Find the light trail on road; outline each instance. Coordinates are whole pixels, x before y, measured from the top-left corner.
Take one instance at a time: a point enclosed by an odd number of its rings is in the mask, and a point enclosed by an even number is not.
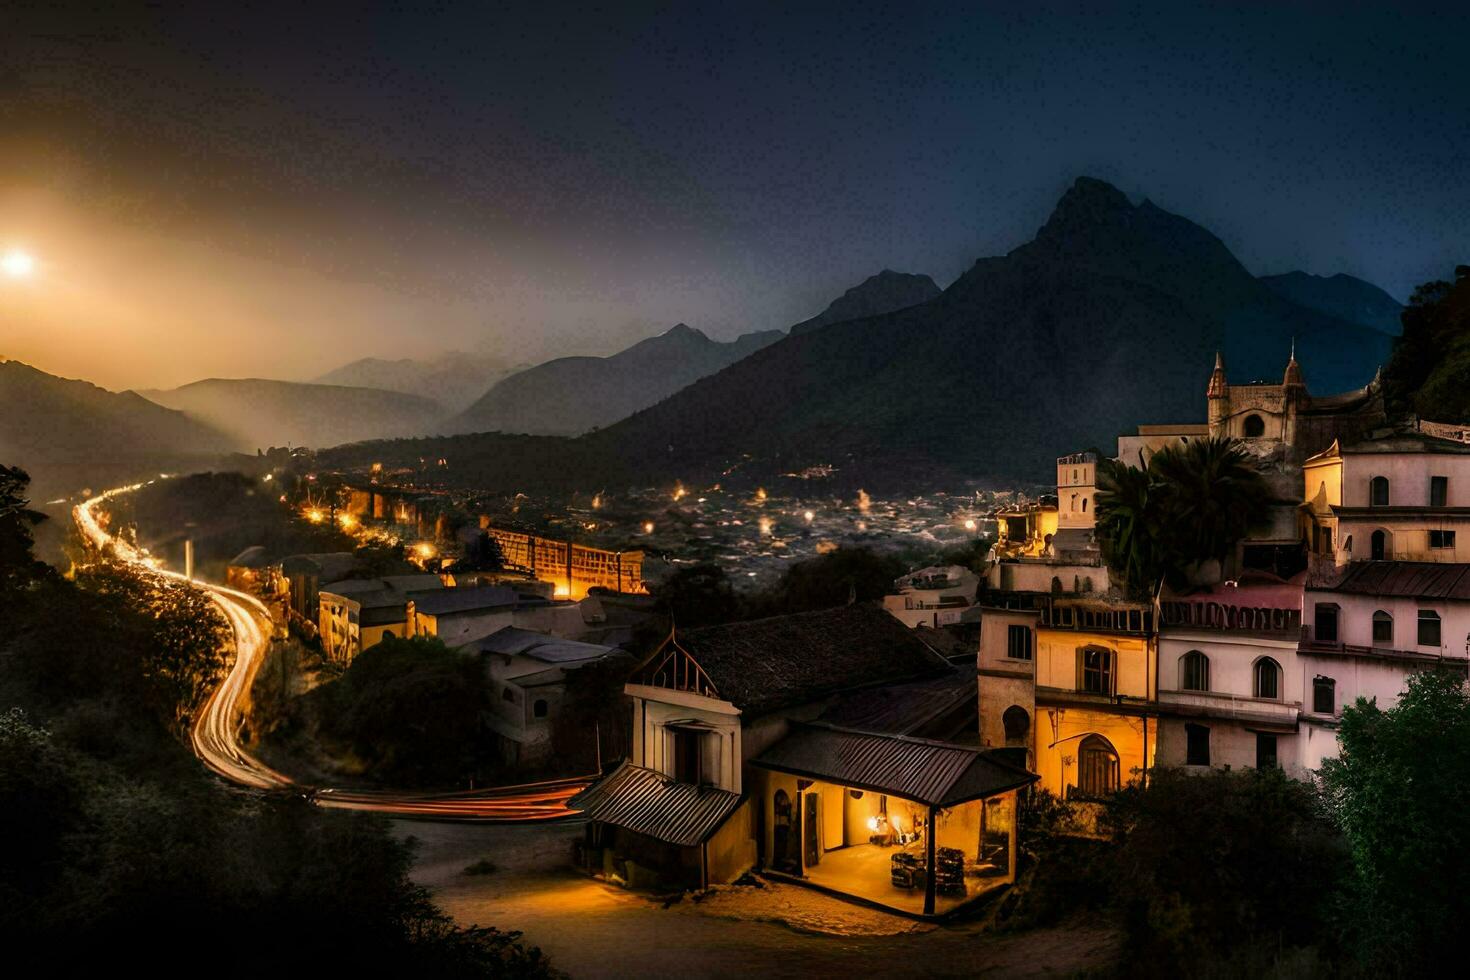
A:
[[[73,507],[74,522],[89,545],[103,555],[110,548],[115,559],[149,573],[204,589],[226,620],[234,636],[235,658],[225,678],[206,698],[190,731],[190,746],[198,758],[213,772],[236,785],[267,791],[293,791],[310,797],[316,805],[335,809],[371,811],[393,816],[435,820],[502,822],[544,821],[577,815],[565,803],[591,780],[578,778],[466,792],[435,794],[409,794],[310,787],[292,780],[248,752],[238,740],[243,704],[270,645],[269,611],[257,597],[224,586],[186,578],[183,574],[162,568],[158,559],[107,530],[97,513],[98,506],[112,497],[139,490],[145,483],[108,490]]]

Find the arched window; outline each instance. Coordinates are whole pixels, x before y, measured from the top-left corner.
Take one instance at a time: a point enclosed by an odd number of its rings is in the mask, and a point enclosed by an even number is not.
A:
[[[1353,539],[1351,533],[1343,538],[1343,548],[1346,553],[1350,555],[1353,549]]]
[[[1053,576],[1051,583],[1051,592],[1055,594],[1060,594],[1063,590],[1062,582],[1058,576]]]
[[[1095,647],[1087,647],[1078,650],[1078,690],[1089,693],[1108,695],[1113,695],[1114,671],[1112,651],[1105,648]]]
[[[1380,561],[1385,560],[1386,554],[1386,546],[1387,536],[1384,530],[1380,529],[1373,532],[1370,539],[1370,559],[1374,561]]]
[[[1080,743],[1077,790],[1081,795],[1089,797],[1102,797],[1115,792],[1119,786],[1119,761],[1117,753],[1106,739],[1097,735],[1089,735]]]
[[[1254,696],[1258,698],[1276,700],[1280,699],[1281,675],[1281,669],[1278,663],[1267,656],[1257,661],[1254,668]]]
[[[1084,514],[1087,511],[1088,499],[1084,497],[1081,503],[1081,509]]]
[[[1370,482],[1370,506],[1388,506],[1390,502],[1390,487],[1389,480],[1382,476],[1375,476]]]
[[[548,711],[548,702],[543,699],[537,699],[533,705],[533,717],[538,718],[543,718],[547,717]]]
[[[1264,435],[1265,426],[1264,421],[1258,414],[1251,414],[1244,419],[1243,428],[1244,436],[1250,438],[1258,438]]]
[[[1372,641],[1374,645],[1390,646],[1393,642],[1393,620],[1391,615],[1385,611],[1379,610],[1373,613],[1372,620]]]
[[[1013,705],[1003,712],[1002,720],[1007,745],[1025,745],[1030,730],[1030,719],[1028,713],[1021,707]]]
[[[1210,691],[1209,658],[1199,650],[1192,650],[1183,655],[1179,660],[1180,676],[1180,689],[1192,691]]]

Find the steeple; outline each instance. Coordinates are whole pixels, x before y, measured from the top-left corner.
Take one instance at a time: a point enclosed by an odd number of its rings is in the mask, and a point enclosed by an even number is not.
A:
[[[1301,369],[1295,357],[1295,343],[1293,337],[1289,361],[1285,371],[1283,385],[1287,387],[1306,387]]]
[[[1223,354],[1217,350],[1214,368],[1210,378],[1207,390],[1207,399],[1224,399],[1227,394],[1227,384]]]

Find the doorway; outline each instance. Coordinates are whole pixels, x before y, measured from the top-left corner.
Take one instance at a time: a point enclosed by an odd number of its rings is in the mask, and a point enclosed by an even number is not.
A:
[[[804,866],[808,868],[818,866],[821,857],[819,812],[820,793],[809,792],[804,795],[804,800],[802,809]]]
[[[1375,530],[1371,537],[1370,554],[1371,560],[1377,561],[1381,561],[1385,559],[1386,541],[1386,533],[1382,530]]]

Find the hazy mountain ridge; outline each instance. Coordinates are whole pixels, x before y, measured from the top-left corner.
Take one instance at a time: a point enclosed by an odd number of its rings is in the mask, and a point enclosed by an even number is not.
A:
[[[301,446],[322,447],[366,440],[422,435],[443,415],[444,408],[436,402],[413,395],[377,389],[258,379],[206,379],[174,389],[144,391],[137,393],[160,405],[179,410],[230,436],[235,448],[250,452],[271,446]]]
[[[530,365],[513,365],[504,358],[492,355],[451,352],[436,357],[419,359],[405,358],[394,360],[372,357],[358,359],[313,379],[313,383],[351,387],[372,388],[414,395],[432,400],[455,412],[463,411],[501,379]]]
[[[0,360],[0,464],[21,466],[33,475],[33,494],[39,499],[109,482],[120,483],[156,475],[160,471],[212,461],[232,447],[228,436],[178,411],[163,407],[130,391],[112,392],[85,381],[57,377],[18,361]]]
[[[903,273],[885,269],[848,290],[818,315],[791,327],[789,333],[794,336],[810,332],[831,324],[891,312],[920,304],[940,295],[941,289],[928,275]]]
[[[646,339],[618,353],[605,357],[575,356],[556,359],[505,377],[462,413],[439,427],[446,432],[498,431],[545,435],[576,435],[612,423],[780,339],[784,334],[777,330],[749,333],[729,342],[714,341],[700,331],[681,323],[660,335]]]
[[[1342,273],[1321,277],[1298,270],[1284,274],[1260,277],[1260,281],[1282,296],[1300,305],[1368,327],[1392,336],[1399,336],[1403,330],[1400,319],[1404,306],[1381,288],[1367,281]]]

